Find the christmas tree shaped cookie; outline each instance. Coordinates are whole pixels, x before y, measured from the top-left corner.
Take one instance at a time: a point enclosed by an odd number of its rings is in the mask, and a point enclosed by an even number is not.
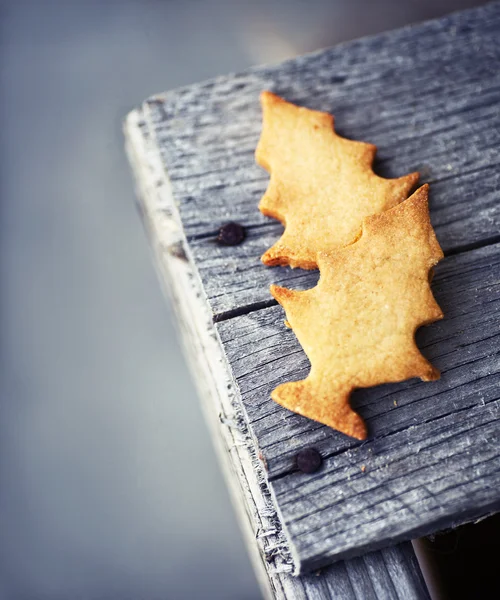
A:
[[[351,243],[359,236],[362,220],[369,215],[380,213],[395,206],[407,198],[418,179],[418,172],[396,179],[386,179],[373,174],[372,164],[376,150],[375,145],[344,139],[334,132],[332,115],[296,106],[269,92],[262,92],[261,97],[263,112],[263,129],[256,151],[256,161],[271,174],[269,186],[259,205],[262,212],[281,221],[285,226],[284,235],[261,258],[266,265],[287,265],[309,269],[317,268],[317,256],[319,252],[329,252]]]
[[[321,250],[315,254],[321,275],[317,286],[307,291],[295,291],[275,286],[271,287],[271,293],[286,311],[286,318],[311,362],[311,371],[305,380],[281,384],[272,393],[272,398],[281,405],[297,413],[320,422],[358,439],[366,439],[366,427],[360,416],[351,409],[348,398],[354,389],[419,377],[425,381],[439,379],[439,373],[422,355],[415,344],[414,335],[419,327],[442,318],[443,314],[436,302],[430,288],[430,270],[443,256],[430,222],[428,207],[428,185],[423,185],[408,199],[385,212],[364,218],[360,238],[350,245],[336,250]],[[328,233],[328,227],[317,222],[315,231]]]

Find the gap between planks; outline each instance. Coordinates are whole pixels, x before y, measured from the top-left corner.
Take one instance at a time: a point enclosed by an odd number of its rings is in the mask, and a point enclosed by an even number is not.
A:
[[[268,301],[257,302],[246,305],[239,306],[233,309],[213,314],[213,322],[218,323],[253,312],[271,307],[272,306],[277,306],[278,302],[271,297]],[[487,238],[483,240],[459,246],[455,248],[451,249],[444,253],[444,260],[448,257],[453,256],[499,243],[500,241],[500,233],[499,235]],[[262,268],[271,268],[264,266],[262,263]]]

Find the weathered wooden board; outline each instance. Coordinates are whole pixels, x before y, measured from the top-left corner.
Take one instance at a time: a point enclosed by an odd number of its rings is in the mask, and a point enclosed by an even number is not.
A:
[[[174,242],[162,242],[169,261],[195,267],[189,279],[198,281],[198,302],[206,302],[207,318],[214,321],[236,386],[230,405],[225,405],[224,420],[235,410],[247,429],[246,443],[259,458],[252,463],[276,513],[275,518],[287,536],[279,541],[282,556],[291,551],[295,568],[302,571],[483,515],[500,507],[500,317],[500,3],[496,3],[435,21],[354,42],[270,67],[264,67],[153,97],[141,109],[142,128],[161,167],[148,170],[149,222],[158,239],[176,222],[180,232]],[[268,294],[271,281],[298,288],[313,286],[318,274],[298,270],[264,268],[258,257],[277,239],[282,226],[262,216],[255,208],[269,177],[253,163],[253,154],[260,132],[258,93],[270,88],[290,100],[335,114],[337,131],[347,137],[374,142],[379,148],[376,172],[392,178],[417,169],[431,185],[431,218],[448,257],[437,269],[433,288],[447,318],[418,333],[420,347],[444,374],[439,382],[425,384],[415,381],[358,391],[352,403],[367,421],[371,438],[362,444],[272,404],[268,393],[280,382],[305,376],[309,365],[292,332],[283,327],[283,313]],[[314,444],[326,458],[322,472],[307,476],[295,472],[293,458],[298,450]],[[219,225],[232,219],[246,225],[249,237],[238,247],[219,247],[214,240]]]
[[[187,259],[182,250],[185,240],[182,228],[157,150],[140,110],[129,114],[125,128],[129,158],[135,174],[140,207],[157,259],[161,279],[177,313],[181,336],[213,437],[248,544],[250,554],[266,597],[288,600],[429,600],[429,595],[413,550],[408,542],[347,561],[340,561],[311,575],[291,576],[294,566],[282,529],[282,525],[270,492],[268,481],[253,438],[248,427],[238,396],[234,391],[232,374],[214,326],[212,314],[204,296],[202,285],[193,262]]]
[[[438,419],[454,418],[463,411],[474,409],[488,413],[497,411],[500,391],[500,244],[494,244],[476,250],[448,257],[436,267],[432,290],[446,316],[444,320],[420,329],[417,338],[423,353],[443,372],[440,381],[424,384],[416,379],[403,383],[380,386],[355,392],[351,403],[367,422],[371,440],[360,445],[358,441],[288,411],[270,400],[270,393],[280,382],[302,378],[309,370],[309,363],[292,330],[283,327],[284,311],[278,306],[256,311],[218,323],[217,328],[236,379],[250,424],[266,462],[270,479],[279,478],[292,471],[295,453],[313,443],[325,456],[332,455],[336,457],[350,448],[358,448],[353,464],[368,464],[372,451],[383,454],[383,443],[391,444],[388,436],[405,433],[405,445],[417,452],[436,426]],[[468,419],[468,412],[461,417]]]
[[[366,420],[371,438],[362,443],[283,409],[269,399],[271,390],[281,382],[299,379],[308,373],[309,364],[292,331],[284,328],[282,307],[271,307],[218,323],[217,327],[239,388],[249,423],[267,467],[271,488],[276,497],[294,554],[307,569],[319,566],[329,559],[351,556],[389,542],[424,534],[495,510],[499,505],[500,479],[500,243],[450,257],[437,267],[434,283],[435,294],[446,315],[446,320],[420,330],[418,337],[422,350],[442,372],[442,379],[425,385],[418,380],[361,390],[354,394],[352,404]],[[314,445],[327,458],[325,468],[316,475],[305,476],[294,471],[294,458],[298,450]]]
[[[334,114],[337,131],[348,138],[370,141],[378,146],[376,172],[392,178],[419,169],[423,181],[431,182],[432,220],[443,249],[449,253],[499,236],[500,203],[497,196],[500,185],[500,10],[496,4],[424,24],[349,43],[270,67],[258,68],[242,74],[224,77],[159,96],[147,104],[146,111],[161,151],[192,253],[214,312],[219,321],[251,306],[270,305],[269,284],[273,282],[298,287],[308,284],[312,277],[299,270],[261,268],[258,258],[278,237],[282,226],[260,214],[255,208],[267,185],[268,175],[254,163],[253,155],[260,132],[261,116],[258,95],[262,89],[271,89],[289,100]],[[212,243],[219,225],[231,219],[248,226],[249,237],[244,246],[227,249]]]

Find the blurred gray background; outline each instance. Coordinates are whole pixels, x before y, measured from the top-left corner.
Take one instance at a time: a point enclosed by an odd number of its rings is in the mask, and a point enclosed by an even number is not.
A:
[[[0,598],[11,600],[182,600],[186,599],[251,600],[260,596],[198,406],[198,401],[174,334],[171,312],[161,296],[145,234],[134,208],[133,184],[123,150],[121,123],[126,113],[150,94],[264,62],[272,62],[351,38],[388,29],[477,4],[471,0],[363,0],[339,1],[305,0],[244,2],[235,0],[135,1],[12,0],[0,2],[1,329],[0,400]]]

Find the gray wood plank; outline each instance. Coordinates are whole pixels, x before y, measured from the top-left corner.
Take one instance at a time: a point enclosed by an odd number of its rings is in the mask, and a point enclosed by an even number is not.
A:
[[[446,415],[483,406],[500,398],[500,243],[482,248],[449,257],[436,267],[433,283],[434,294],[445,314],[444,320],[420,329],[417,336],[419,346],[427,357],[442,371],[441,380],[425,384],[418,380],[355,391],[351,402],[367,422],[370,438],[380,440],[403,428],[411,428],[411,438],[417,440],[419,435],[413,430]],[[217,324],[217,328],[239,389],[248,419],[266,462],[270,479],[277,478],[293,469],[294,456],[300,450],[313,443],[324,455],[337,454],[361,445],[355,440],[286,410],[270,400],[270,392],[281,382],[302,378],[308,373],[309,363],[293,332],[283,326],[284,310],[276,306],[237,317]],[[369,448],[368,444],[362,443],[361,448]]]
[[[294,552],[305,569],[314,568],[330,560],[354,555],[397,540],[426,534],[498,509],[500,505],[500,424],[500,243],[450,257],[437,267],[433,286],[437,300],[445,312],[445,320],[420,330],[418,336],[419,346],[443,374],[438,382],[422,384],[418,379],[354,392],[352,404],[367,422],[370,438],[362,443],[286,410],[270,401],[270,391],[280,383],[305,377],[310,366],[293,333],[282,325],[284,314],[280,307],[271,307],[218,323],[217,327],[239,388],[252,433],[255,437]],[[315,446],[327,460],[321,473],[306,476],[295,472],[294,460],[298,450]]]
[[[358,600],[394,599],[409,600],[415,600],[428,597],[428,593],[412,549],[411,545],[407,543],[389,548],[347,561],[341,561],[325,569],[320,570],[318,575],[300,576],[304,587],[309,596],[314,598],[319,589],[321,594],[318,598],[329,598],[341,600],[345,598],[352,598]]]
[[[295,577],[290,574],[293,567],[278,512],[272,498],[264,469],[232,381],[232,374],[213,324],[212,317],[195,265],[181,250],[185,241],[176,207],[167,185],[157,186],[158,179],[164,179],[163,167],[139,110],[129,114],[125,127],[129,157],[136,179],[141,212],[156,255],[160,278],[176,311],[182,341],[200,393],[206,415],[246,538],[254,565],[266,597],[292,600],[357,600],[361,599],[416,600],[429,600],[428,592],[410,543],[370,553],[361,559],[346,562],[341,561],[314,574]]]
[[[271,282],[298,288],[310,285],[315,276],[299,270],[262,268],[258,258],[279,237],[282,226],[258,213],[256,206],[268,183],[268,175],[254,163],[253,155],[260,132],[261,117],[258,96],[262,89],[271,89],[291,101],[335,114],[337,131],[346,137],[373,142],[379,147],[375,169],[382,176],[395,177],[419,169],[423,181],[431,182],[431,217],[443,249],[448,253],[483,243],[485,239],[499,239],[500,207],[498,192],[500,185],[500,5],[496,3],[435,21],[352,42],[273,66],[254,69],[242,74],[228,76],[155,97],[145,104],[145,113],[162,154],[192,254],[217,321],[252,307],[274,304],[267,290]],[[248,240],[239,247],[224,248],[213,243],[219,225],[231,219],[248,226]]]

